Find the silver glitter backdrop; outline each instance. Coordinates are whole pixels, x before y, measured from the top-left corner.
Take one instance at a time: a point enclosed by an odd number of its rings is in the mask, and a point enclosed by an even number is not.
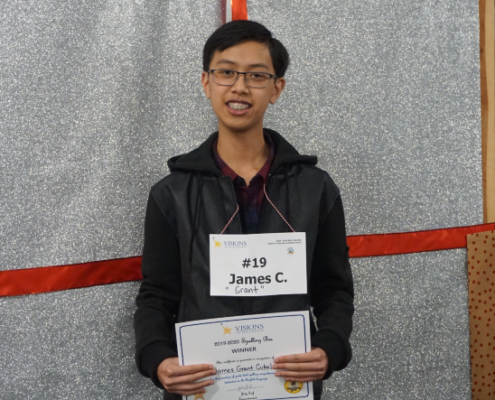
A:
[[[76,399],[98,400],[103,399],[152,399],[157,400],[161,398],[159,390],[138,374],[134,363],[133,346],[132,314],[136,292],[139,286],[138,282],[128,283],[32,296],[0,299],[1,322],[0,327],[0,358],[1,362],[0,387],[0,399],[8,400],[33,399],[37,400]]]
[[[142,245],[142,222],[149,186],[167,173],[166,158],[197,146],[217,125],[199,84],[202,44],[220,22],[220,0],[95,0],[77,1],[45,0],[1,0],[0,15],[0,270],[47,266],[138,255]],[[265,23],[288,48],[292,61],[286,77],[289,85],[278,103],[268,111],[266,126],[282,132],[300,151],[319,155],[320,166],[330,172],[342,191],[349,234],[419,230],[482,223],[478,30],[477,1],[455,1],[298,1],[248,0],[250,18]],[[348,370],[336,374],[327,387],[326,399],[469,399],[467,290],[465,286],[465,252],[455,251],[353,260],[357,294],[356,329],[353,338],[355,357]],[[0,300],[0,398],[10,399],[159,399],[151,383],[139,376],[133,364],[131,318],[137,283],[125,284]]]
[[[327,383],[324,399],[355,400],[383,399],[398,400],[471,400],[468,306],[466,249],[448,251],[359,259],[352,262],[356,288],[356,301],[355,328],[352,338],[354,357],[347,369],[334,375]]]

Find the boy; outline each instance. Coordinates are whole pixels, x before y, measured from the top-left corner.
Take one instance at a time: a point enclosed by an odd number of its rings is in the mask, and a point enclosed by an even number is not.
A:
[[[135,315],[136,345],[136,361],[141,374],[150,377],[157,386],[165,388],[165,399],[178,399],[180,395],[201,394],[214,380],[195,381],[214,375],[216,371],[212,365],[179,366],[173,326],[177,322],[253,314],[307,310],[312,306],[319,326],[311,326],[312,350],[304,354],[282,356],[275,359],[276,374],[290,381],[314,381],[315,400],[321,397],[321,380],[329,377],[334,370],[345,368],[351,357],[349,338],[352,329],[353,299],[353,284],[348,258],[343,209],[338,189],[326,172],[315,167],[317,157],[301,155],[276,132],[263,128],[263,116],[269,104],[275,104],[285,85],[284,75],[289,63],[289,57],[285,47],[263,26],[253,21],[235,21],[218,28],[204,45],[202,85],[218,119],[219,129],[198,148],[187,154],[172,158],[168,163],[171,173],[152,188],[147,207],[142,267],[143,281],[136,301],[138,308]],[[248,297],[210,296],[209,234],[248,234],[286,232],[306,232],[308,294]]]

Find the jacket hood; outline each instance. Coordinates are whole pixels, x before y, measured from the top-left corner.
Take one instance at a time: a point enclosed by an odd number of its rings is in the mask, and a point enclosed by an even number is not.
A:
[[[171,172],[176,171],[205,172],[209,172],[218,176],[222,176],[221,172],[218,168],[213,158],[212,151],[213,144],[218,137],[218,132],[215,132],[204,142],[197,148],[190,152],[182,155],[175,156],[169,159],[167,164]],[[298,151],[279,134],[273,130],[264,128],[264,132],[269,134],[275,146],[275,157],[271,168],[270,173],[276,173],[280,166],[284,164],[307,164],[316,165],[317,161],[317,156],[300,155]]]

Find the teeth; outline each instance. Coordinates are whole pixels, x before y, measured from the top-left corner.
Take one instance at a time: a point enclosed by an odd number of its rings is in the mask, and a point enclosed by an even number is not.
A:
[[[239,103],[229,102],[229,104],[230,108],[231,108],[238,111],[244,110],[250,107],[248,106],[250,105],[243,103]]]

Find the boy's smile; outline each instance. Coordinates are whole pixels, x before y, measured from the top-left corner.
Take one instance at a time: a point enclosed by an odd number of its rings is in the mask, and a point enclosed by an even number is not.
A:
[[[210,99],[214,111],[218,118],[220,132],[225,131],[240,133],[251,132],[262,132],[264,115],[269,103],[274,104],[277,100],[285,85],[285,78],[270,78],[267,88],[254,88],[247,85],[245,74],[239,74],[233,86],[224,86],[213,82],[213,72],[202,72],[202,83],[206,96]],[[209,69],[223,69],[242,72],[260,72],[275,75],[273,64],[268,47],[261,43],[249,41],[231,47],[221,52],[216,51],[210,63]]]
[[[229,109],[229,111],[235,115],[241,115],[247,112],[248,109],[252,107],[252,105],[248,102],[243,101],[239,100],[233,100],[226,103]]]

